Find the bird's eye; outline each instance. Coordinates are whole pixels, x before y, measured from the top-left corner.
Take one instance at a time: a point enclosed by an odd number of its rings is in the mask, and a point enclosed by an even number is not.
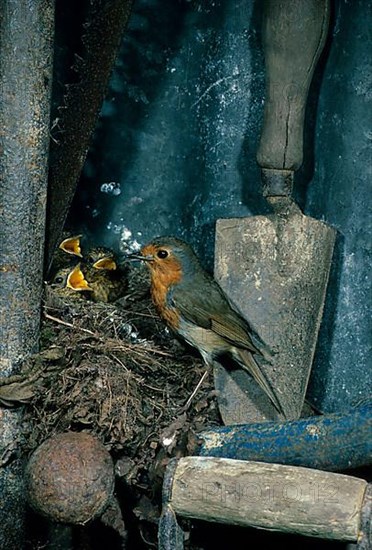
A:
[[[161,259],[163,259],[167,258],[169,254],[168,251],[162,249],[157,252],[157,257]]]
[[[58,277],[53,281],[58,284],[59,284],[63,282],[63,277],[60,276]]]

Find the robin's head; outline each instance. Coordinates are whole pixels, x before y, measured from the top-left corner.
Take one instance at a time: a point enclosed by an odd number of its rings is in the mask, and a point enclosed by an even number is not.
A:
[[[158,237],[143,247],[140,254],[132,257],[138,259],[145,261],[150,270],[152,277],[161,277],[170,283],[180,282],[181,278],[193,273],[200,268],[198,260],[190,245],[180,239],[173,237]]]

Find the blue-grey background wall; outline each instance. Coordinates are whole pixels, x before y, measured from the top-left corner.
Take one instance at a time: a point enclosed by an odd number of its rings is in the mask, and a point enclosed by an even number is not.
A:
[[[217,218],[247,216],[266,212],[267,207],[260,194],[260,174],[255,159],[263,111],[265,75],[260,33],[262,3],[258,0],[136,0],[80,184],[69,221],[70,227],[88,232],[93,239],[112,246],[142,244],[154,236],[168,234],[182,236],[193,244],[209,269],[213,264],[214,223]],[[329,41],[311,87],[306,122],[304,165],[297,175],[296,197],[305,212],[334,226],[339,232],[321,332],[309,390],[309,400],[323,412],[342,411],[371,394],[372,380],[371,319],[371,148],[372,130],[371,123],[372,71],[371,52],[372,0],[336,0],[333,4]]]

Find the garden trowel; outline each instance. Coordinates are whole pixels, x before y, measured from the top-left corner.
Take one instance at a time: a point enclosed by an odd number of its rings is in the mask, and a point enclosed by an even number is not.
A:
[[[263,40],[266,69],[266,95],[263,127],[257,158],[262,170],[263,193],[272,209],[270,214],[245,218],[217,220],[216,229],[215,276],[226,293],[258,334],[257,341],[261,340],[262,357],[256,357],[276,393],[285,419],[296,419],[301,415],[322,315],[336,232],[324,223],[303,214],[291,197],[294,172],[302,165],[303,147],[303,125],[308,92],[316,64],[324,45],[328,29],[329,13],[329,0],[264,0]],[[214,369],[215,382],[221,415],[225,424],[243,423],[280,418],[279,414],[251,377],[241,369],[227,370],[216,363]]]

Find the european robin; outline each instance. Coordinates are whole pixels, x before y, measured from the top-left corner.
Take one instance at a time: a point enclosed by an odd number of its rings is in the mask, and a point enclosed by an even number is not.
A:
[[[254,332],[247,321],[236,311],[216,281],[202,267],[192,248],[182,240],[172,237],[158,237],[142,248],[139,255],[132,255],[128,258],[145,261],[150,271],[151,279],[151,294],[153,302],[159,314],[171,329],[198,350],[207,365],[212,365],[213,361],[228,355],[241,367],[251,375],[270,399],[279,412],[283,412],[280,403],[273,388],[256,360],[256,356],[263,355],[252,340]]]

